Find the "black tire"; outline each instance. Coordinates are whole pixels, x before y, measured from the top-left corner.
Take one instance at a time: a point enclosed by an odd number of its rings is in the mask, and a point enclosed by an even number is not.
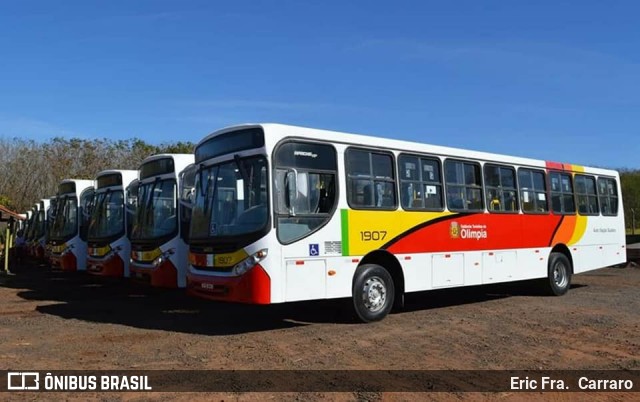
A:
[[[387,270],[381,266],[374,264],[365,264],[357,269],[356,275],[353,282],[352,292],[354,309],[357,316],[362,322],[372,322],[382,320],[391,310],[394,304],[395,291],[393,279]]]
[[[563,253],[556,252],[552,252],[549,259],[548,268],[548,276],[545,282],[547,292],[551,295],[560,296],[565,294],[569,290],[571,283],[571,277],[572,269],[570,261]]]

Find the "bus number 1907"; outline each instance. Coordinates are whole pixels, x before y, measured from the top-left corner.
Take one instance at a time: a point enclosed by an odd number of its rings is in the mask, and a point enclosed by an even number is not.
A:
[[[386,238],[387,232],[388,231],[360,231],[361,241],[378,241],[383,240]]]

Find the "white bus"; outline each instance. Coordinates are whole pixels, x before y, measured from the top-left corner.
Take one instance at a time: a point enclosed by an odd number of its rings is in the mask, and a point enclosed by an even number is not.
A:
[[[625,233],[619,177],[616,171],[395,140],[282,125],[264,124],[227,127],[204,138],[196,147],[196,193],[190,236],[190,267],[187,287],[189,294],[210,299],[264,304],[327,298],[352,298],[354,311],[363,322],[381,320],[395,304],[401,305],[406,292],[532,279],[539,279],[551,294],[562,295],[569,289],[572,275],[625,261]]]
[[[86,220],[81,218],[86,214],[90,214],[94,197],[94,180],[65,179],[60,182],[58,189],[58,209],[50,231],[49,241],[51,248],[50,261],[52,267],[61,269],[65,271],[85,271],[87,259],[87,240],[86,233],[88,228]]]
[[[49,198],[49,206],[46,211],[47,218],[46,223],[46,227],[44,243],[44,258],[47,262],[51,263],[51,247],[52,247],[50,239],[51,233],[58,209],[59,206],[58,201],[58,195]]]
[[[190,164],[180,172],[179,177],[179,199],[181,215],[180,216],[180,232],[184,242],[188,245],[193,204],[195,195],[195,179],[197,171],[197,166],[194,164]]]
[[[35,252],[35,243],[34,241],[38,217],[38,212],[40,207],[40,203],[35,203],[31,209],[31,215],[27,224],[25,235],[26,246],[25,247],[25,254],[33,257]]]
[[[184,288],[186,284],[186,273],[188,261],[188,246],[184,239],[180,222],[184,210],[178,206],[180,183],[180,172],[194,161],[193,154],[158,154],[147,158],[140,164],[135,213],[129,236],[131,243],[131,277],[150,284],[155,287]]]
[[[39,206],[35,224],[33,241],[32,245],[33,249],[33,256],[38,259],[42,260],[46,258],[46,253],[45,253],[47,241],[49,226],[51,212],[51,198],[39,200]]]
[[[129,277],[129,266],[130,244],[126,234],[131,221],[125,212],[126,189],[131,182],[137,179],[137,170],[106,170],[98,173],[96,180],[95,199],[88,230],[88,244],[87,271],[92,274],[104,276],[123,277]]]
[[[33,215],[33,211],[31,210],[27,210],[23,215],[25,216],[25,220],[21,222],[21,226],[20,230],[22,231],[23,236],[26,240],[28,229],[29,231],[29,224],[31,220]]]

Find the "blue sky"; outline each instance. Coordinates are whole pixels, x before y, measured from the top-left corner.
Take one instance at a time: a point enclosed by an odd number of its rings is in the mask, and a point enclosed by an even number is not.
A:
[[[0,136],[47,139],[55,136],[122,139],[138,137],[155,144],[180,140],[197,142],[207,134],[226,125],[249,122],[278,122],[595,166],[640,168],[640,23],[640,2],[631,1],[287,1],[70,1],[0,1]]]

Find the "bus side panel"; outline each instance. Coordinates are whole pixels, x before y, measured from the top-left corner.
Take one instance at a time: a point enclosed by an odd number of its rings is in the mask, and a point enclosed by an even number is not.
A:
[[[604,267],[604,259],[603,246],[593,245],[586,245],[582,246],[572,246],[570,249],[574,265],[573,268],[574,273],[578,273],[600,268]]]
[[[569,248],[572,254],[574,266],[574,273],[578,273],[601,268],[624,262],[626,258],[625,254],[624,221],[622,214],[618,216],[578,216],[578,227],[584,227],[580,236],[575,236],[570,239],[569,244]]]
[[[72,243],[74,247],[72,251],[76,258],[76,271],[86,271],[87,265],[87,243],[77,236],[73,239]]]
[[[424,253],[420,254],[412,255],[407,254],[403,255],[396,255],[402,267],[405,280],[405,291],[408,292],[419,291],[431,288],[432,278],[432,258],[430,254]]]
[[[282,246],[281,271],[284,281],[283,297],[285,301],[308,300],[350,296],[353,273],[355,269],[348,258],[342,258],[342,236],[340,214],[337,210],[326,225],[310,235],[292,243]],[[280,227],[289,230],[295,230],[304,233],[303,227],[290,225]],[[276,231],[273,231],[272,245],[280,242],[275,238]],[[284,232],[279,233],[283,237]]]
[[[183,239],[176,235],[176,238],[164,245],[166,247],[161,247],[162,252],[175,248],[175,253],[169,257],[177,271],[177,287],[182,288],[186,287],[186,275],[189,263],[188,258],[188,246]]]
[[[550,251],[550,247],[541,247],[539,248],[530,248],[517,250],[517,267],[515,275],[513,276],[513,280],[525,280],[529,279],[542,278],[547,276],[547,270],[548,256]]]

